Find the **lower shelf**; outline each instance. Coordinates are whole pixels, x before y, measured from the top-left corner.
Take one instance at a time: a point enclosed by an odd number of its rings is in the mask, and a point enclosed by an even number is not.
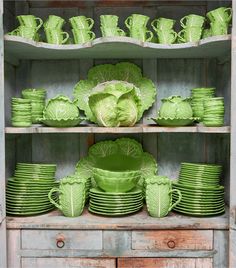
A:
[[[34,228],[41,229],[86,229],[90,230],[92,229],[103,230],[107,229],[124,230],[146,229],[150,230],[161,229],[212,229],[227,230],[229,227],[229,210],[227,207],[225,214],[218,216],[205,218],[184,216],[173,212],[170,213],[167,217],[159,219],[150,217],[144,207],[143,210],[135,214],[122,217],[107,217],[99,216],[89,213],[86,208],[80,217],[72,218],[66,218],[57,210],[44,215],[29,217],[7,217],[7,229],[30,229]]]

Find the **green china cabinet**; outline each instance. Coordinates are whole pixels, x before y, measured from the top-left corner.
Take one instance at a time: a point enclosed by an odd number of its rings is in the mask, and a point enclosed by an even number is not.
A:
[[[9,1],[0,1],[0,117],[0,190],[0,267],[19,268],[75,267],[134,268],[190,267],[219,268],[236,267],[236,179],[236,114],[236,43],[235,39],[236,16],[233,17],[232,34],[205,38],[198,42],[168,45],[140,41],[122,36],[101,38],[99,16],[104,14],[119,15],[119,28],[127,31],[124,20],[133,13],[148,15],[153,20],[158,17],[165,17],[179,20],[189,14],[205,15],[208,11],[221,6],[231,7],[236,14],[236,1],[193,1],[137,0],[129,1],[103,0],[72,1],[31,0]],[[57,164],[57,179],[72,174],[79,159],[87,155],[89,146],[101,140],[116,139],[122,137],[134,138],[142,143],[144,150],[150,153],[157,159],[159,175],[177,179],[181,162],[196,162],[217,163],[223,165],[223,172],[221,184],[225,186],[225,201],[227,206],[225,214],[208,218],[187,216],[173,212],[161,219],[149,217],[146,208],[135,214],[123,217],[104,217],[89,213],[86,208],[81,216],[73,218],[64,217],[59,210],[37,216],[29,217],[15,217],[5,216],[5,184],[12,175],[17,162],[53,163]],[[81,79],[86,79],[88,71],[92,66],[105,63],[115,64],[121,61],[129,61],[141,67],[143,74],[153,81],[158,90],[155,105],[145,113],[141,121],[133,127],[99,127],[92,124],[75,127],[59,128],[36,125],[32,127],[11,127],[11,97],[20,95],[22,90],[28,88],[46,88],[48,99],[60,94],[72,97],[74,85]],[[172,95],[179,95],[185,98],[190,97],[192,87],[216,87],[216,94],[225,98],[225,124],[221,127],[205,127],[201,125],[174,127],[158,126],[148,118],[157,118],[157,111],[161,104],[161,100]],[[97,38],[84,45],[55,45],[30,41],[16,36],[3,35],[16,28],[16,15],[31,14],[44,20],[51,14],[63,17],[67,22],[64,29],[71,34],[68,19],[77,15],[84,15],[93,19],[95,23],[93,29]]]

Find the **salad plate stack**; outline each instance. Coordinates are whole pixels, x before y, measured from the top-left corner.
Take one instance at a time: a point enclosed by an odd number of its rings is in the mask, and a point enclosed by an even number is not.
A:
[[[224,98],[222,97],[215,97],[217,98],[206,99],[204,102],[204,111],[203,122],[205,126],[213,126],[217,127],[218,126],[222,126],[224,123]]]
[[[8,179],[6,190],[6,202],[7,214],[12,215],[26,216],[35,215],[50,211],[54,209],[54,205],[51,204],[48,198],[48,194],[51,189],[58,184],[55,179],[56,165],[52,164],[37,164],[21,163],[17,163],[15,171],[14,177]],[[54,194],[53,198],[57,199]]]
[[[12,98],[11,105],[11,114],[12,112],[11,118],[12,126],[17,127],[28,127],[32,125],[31,108],[32,110],[31,101],[31,100],[19,98]]]
[[[225,213],[224,192],[224,187],[219,185],[222,168],[220,165],[204,164],[186,163],[182,163],[178,181],[173,183],[173,189],[177,189],[181,191],[182,198],[179,204],[177,204],[174,210],[181,213],[194,216],[213,216],[219,214]],[[173,203],[178,199],[178,196],[173,192]]]
[[[191,90],[191,96],[192,100],[191,107],[192,105],[193,115],[194,117],[198,117],[202,120],[204,113],[204,105],[203,107],[204,100],[212,98],[215,96],[215,88],[195,88]]]

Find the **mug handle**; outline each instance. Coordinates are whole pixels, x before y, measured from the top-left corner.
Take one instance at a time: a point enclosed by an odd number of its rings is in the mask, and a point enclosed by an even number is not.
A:
[[[227,22],[229,22],[231,20],[232,16],[232,8],[226,8],[224,12],[227,12],[229,16]]]
[[[184,28],[183,30],[180,31],[177,35],[181,42],[185,43],[186,41],[182,36],[182,34],[186,32]]]
[[[65,44],[69,38],[69,34],[66,32],[61,32],[61,35],[65,35],[65,37],[62,41],[62,44]]]
[[[12,31],[7,34],[9,35],[16,35],[17,36],[19,32],[19,29],[17,28]]]
[[[180,200],[181,202],[182,196],[182,195],[180,191],[176,189],[174,189],[170,191],[169,194],[172,194],[173,192],[177,192],[178,196],[179,196],[177,201],[173,204],[171,206],[168,211],[169,213],[178,203],[179,205]]]
[[[173,36],[174,34],[174,39],[173,44],[175,42],[178,36],[178,34],[173,30],[172,29]]]
[[[48,197],[51,203],[60,210],[62,210],[62,206],[57,203],[53,200],[51,196],[52,196],[52,194],[56,192],[63,193],[62,190],[61,190],[57,188],[52,188],[48,194]]]
[[[158,27],[153,24],[159,20],[157,19],[156,19],[152,21],[151,24],[152,27],[154,31],[155,31],[159,30],[156,28]]]
[[[92,28],[94,24],[94,20],[91,18],[86,18],[86,21],[88,21],[89,27],[90,30]]]
[[[132,28],[131,27],[130,22],[131,24],[132,17],[130,16],[125,20],[125,24],[128,29]]]
[[[149,34],[151,36],[144,41],[147,42],[151,41],[153,37],[153,33],[150,31],[146,31],[146,34]]]
[[[90,31],[88,32],[91,36],[89,41],[90,41],[94,40],[96,36],[94,32]]]
[[[122,29],[118,29],[118,34],[119,32],[120,36],[125,36],[126,34]]]
[[[37,27],[36,26],[36,31],[38,31],[41,27],[43,24],[43,20],[41,18],[37,17],[35,18],[36,22],[38,19],[39,23]]]
[[[185,17],[183,17],[180,21],[181,26],[184,28],[186,28],[186,24],[185,26],[184,21],[187,17],[186,15]]]

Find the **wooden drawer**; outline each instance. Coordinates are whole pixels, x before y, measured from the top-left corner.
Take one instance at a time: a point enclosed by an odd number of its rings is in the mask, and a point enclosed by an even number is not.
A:
[[[118,264],[117,268],[213,268],[213,262],[211,258],[119,258],[118,260]]]
[[[78,249],[83,250],[102,250],[103,246],[102,241],[102,231],[82,230],[76,231],[78,230],[62,230],[64,231],[56,230],[22,230],[22,249],[70,249],[74,250]]]
[[[209,250],[213,249],[213,231],[209,230],[200,230],[202,231],[194,230],[167,230],[163,231],[132,231],[132,249],[137,250],[171,250],[169,249],[178,250],[186,250],[190,249],[195,250]]]
[[[65,268],[69,267],[84,268],[115,268],[116,266],[116,261],[115,259],[93,258],[22,258],[22,264],[21,268]]]

